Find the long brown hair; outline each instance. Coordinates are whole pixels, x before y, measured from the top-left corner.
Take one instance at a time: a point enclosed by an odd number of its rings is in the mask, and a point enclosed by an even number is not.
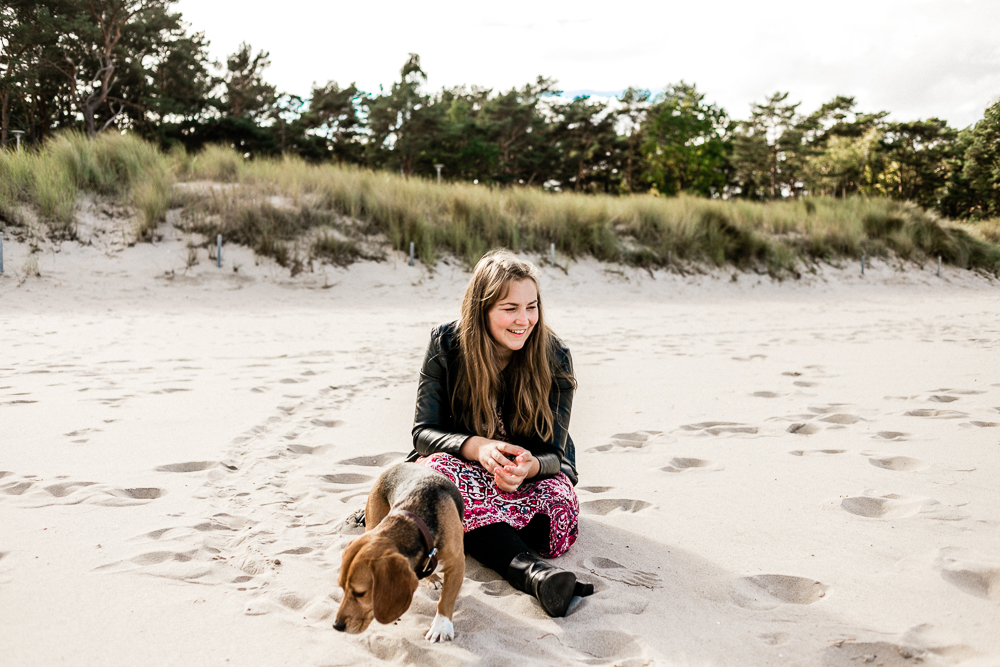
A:
[[[483,256],[476,266],[464,296],[458,330],[458,344],[463,359],[452,403],[453,412],[474,434],[493,439],[497,433],[496,405],[500,390],[500,357],[497,345],[489,332],[489,314],[494,305],[507,296],[511,283],[529,279],[534,283],[538,296],[536,325],[521,349],[513,352],[509,360],[507,388],[513,401],[508,417],[510,433],[529,437],[536,433],[543,441],[552,438],[554,418],[548,401],[553,375],[553,346],[557,340],[545,324],[541,295],[538,289],[538,271],[531,263],[520,259],[506,249],[496,249]]]

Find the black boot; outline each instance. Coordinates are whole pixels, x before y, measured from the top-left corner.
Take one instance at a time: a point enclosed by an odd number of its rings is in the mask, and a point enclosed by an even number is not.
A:
[[[529,552],[522,552],[513,559],[508,567],[505,578],[515,588],[536,597],[545,611],[552,617],[564,617],[574,595],[591,595],[594,587],[590,584],[579,584],[574,573],[555,567],[535,557]]]

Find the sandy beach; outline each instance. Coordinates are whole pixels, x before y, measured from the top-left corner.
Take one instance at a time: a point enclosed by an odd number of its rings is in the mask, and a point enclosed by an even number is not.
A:
[[[689,276],[574,261],[542,269],[545,317],[573,352],[579,384],[571,425],[580,476],[581,538],[558,563],[596,585],[596,595],[575,602],[566,618],[549,619],[534,601],[470,559],[455,616],[456,641],[437,645],[424,641],[438,593],[422,586],[400,622],[350,637],[332,630],[341,551],[361,530],[349,521],[379,473],[408,453],[418,369],[433,325],[454,319],[468,274],[455,262],[410,267],[401,255],[344,269],[318,265],[298,277],[242,248],[225,248],[221,270],[200,248],[191,267],[185,237],[163,224],[163,241],[130,246],[96,223],[81,228],[82,243],[47,244],[31,257],[26,245],[6,237],[0,306],[0,663],[7,665],[554,665],[816,665],[839,667],[918,665],[1000,666],[1000,283],[957,268],[874,262],[861,277],[858,266],[826,267],[792,281],[724,270]]]

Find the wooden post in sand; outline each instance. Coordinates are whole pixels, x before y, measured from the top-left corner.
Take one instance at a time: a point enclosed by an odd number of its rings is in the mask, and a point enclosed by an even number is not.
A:
[[[415,244],[414,242],[410,242],[409,266],[414,266],[414,262]]]
[[[938,258],[937,269],[937,277],[939,277],[940,279],[941,273],[941,257],[939,254]],[[2,260],[0,260],[0,267],[2,267]]]
[[[551,242],[550,247],[550,266],[556,266],[555,249],[555,244]]]
[[[222,239],[222,235],[220,233],[217,237],[217,268],[221,268]]]
[[[0,274],[4,274],[3,261],[3,233],[4,232],[0,231]]]
[[[865,269],[866,257],[865,253],[862,254],[861,263],[861,275],[864,276],[865,274]]]

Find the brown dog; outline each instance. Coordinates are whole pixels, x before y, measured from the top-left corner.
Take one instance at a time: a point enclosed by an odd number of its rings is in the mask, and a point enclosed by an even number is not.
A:
[[[366,533],[345,548],[339,579],[344,595],[334,623],[334,629],[351,633],[362,633],[374,619],[383,624],[394,623],[409,607],[420,578],[431,576],[440,558],[443,574],[443,583],[435,618],[425,638],[433,642],[451,640],[454,636],[452,618],[457,597],[464,578],[465,565],[462,521],[464,503],[456,486],[440,473],[415,463],[401,463],[387,470],[378,478],[368,497],[365,513]]]

